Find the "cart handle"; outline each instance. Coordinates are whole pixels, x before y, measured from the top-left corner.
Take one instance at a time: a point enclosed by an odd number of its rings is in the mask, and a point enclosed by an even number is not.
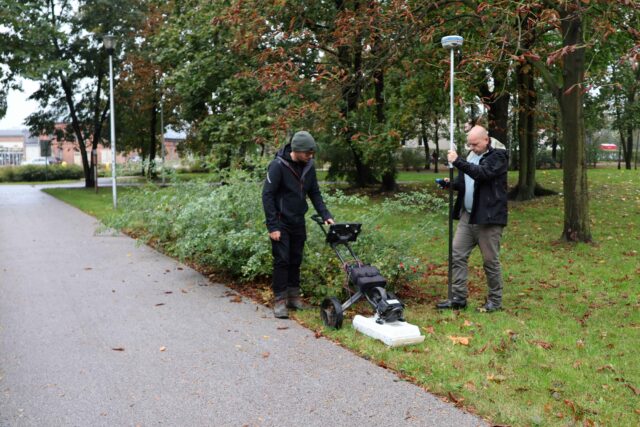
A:
[[[320,225],[324,225],[324,221],[320,215],[318,214],[313,214],[311,217],[311,219],[315,222]]]

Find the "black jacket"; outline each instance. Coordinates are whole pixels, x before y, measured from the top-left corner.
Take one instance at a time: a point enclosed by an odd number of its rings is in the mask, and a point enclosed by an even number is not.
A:
[[[262,200],[266,218],[266,224],[269,232],[280,230],[283,226],[298,227],[305,225],[305,215],[308,210],[306,196],[308,195],[318,213],[325,220],[332,217],[324,204],[318,184],[313,159],[304,165],[291,159],[291,146],[288,144],[276,154],[275,158],[269,165],[262,193]]]
[[[471,224],[506,225],[508,216],[507,205],[507,182],[508,156],[506,150],[496,149],[490,146],[488,151],[481,159],[479,165],[471,164],[459,156],[453,164],[460,171],[453,183],[453,188],[459,192],[453,211],[454,219],[459,219],[464,205],[465,184],[464,173],[475,180],[473,202],[469,220]]]

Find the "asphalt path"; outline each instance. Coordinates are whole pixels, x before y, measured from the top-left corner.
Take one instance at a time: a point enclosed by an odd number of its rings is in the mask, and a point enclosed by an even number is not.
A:
[[[381,426],[485,426],[484,421],[439,400],[422,389],[369,362],[291,321],[274,319],[268,308],[239,297],[222,284],[213,283],[192,269],[120,234],[102,230],[95,219],[53,198],[31,186],[0,186],[0,427],[9,426]]]

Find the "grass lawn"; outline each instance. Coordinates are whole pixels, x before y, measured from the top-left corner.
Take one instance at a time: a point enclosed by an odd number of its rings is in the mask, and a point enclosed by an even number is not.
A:
[[[598,168],[589,171],[591,224],[594,243],[573,245],[558,242],[563,222],[563,200],[561,195],[510,204],[510,219],[503,238],[501,256],[505,281],[504,311],[490,314],[476,313],[475,308],[484,302],[486,287],[481,259],[476,249],[470,261],[470,308],[464,311],[437,312],[432,305],[447,294],[447,242],[446,217],[442,218],[442,229],[427,239],[417,236],[405,250],[421,257],[421,264],[416,266],[417,279],[398,292],[407,304],[406,319],[420,327],[426,337],[424,344],[405,348],[391,349],[354,331],[350,326],[350,318],[363,307],[347,310],[344,328],[336,331],[323,329],[316,309],[296,314],[301,322],[373,361],[394,371],[431,391],[496,423],[523,426],[611,425],[620,426],[640,426],[640,366],[637,353],[640,340],[640,172]],[[46,191],[101,218],[110,213],[110,193],[105,192],[96,198],[94,193],[68,189]],[[545,187],[562,192],[562,171],[538,171],[537,179]],[[384,218],[381,225],[391,233],[402,228],[411,217]],[[432,189],[433,173],[400,174],[400,180],[425,182]],[[357,213],[331,207],[338,218],[357,221]],[[510,173],[510,183],[514,183],[518,175]]]
[[[112,191],[111,187],[101,187],[97,195],[94,188],[52,188],[41,190],[63,201],[78,208],[84,212],[100,219],[104,219],[109,215],[113,214],[113,204]],[[118,187],[117,192],[118,197],[124,195],[128,192],[136,190],[130,187]]]

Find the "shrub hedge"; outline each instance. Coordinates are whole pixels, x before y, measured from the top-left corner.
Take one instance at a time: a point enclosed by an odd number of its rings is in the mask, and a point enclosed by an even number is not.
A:
[[[51,165],[47,166],[41,165],[25,165],[23,166],[9,166],[0,168],[0,182],[30,182],[50,180],[81,179],[84,175],[82,167],[75,165]]]
[[[231,275],[241,281],[249,281],[270,276],[272,266],[271,249],[265,225],[261,200],[262,168],[259,172],[235,171],[224,177],[222,186],[201,182],[177,183],[163,190],[150,185],[121,198],[119,211],[106,221],[108,226],[134,231],[144,241],[152,240],[170,254]],[[400,194],[381,203],[373,202],[362,196],[348,196],[337,190],[331,191],[325,190],[325,202],[339,221],[363,223],[363,232],[354,246],[355,251],[366,261],[378,267],[389,280],[392,287],[402,285],[413,272],[403,266],[417,265],[417,259],[408,254],[406,248],[416,235],[430,229],[432,220],[446,212],[446,202],[425,192],[416,192]],[[309,219],[307,226],[308,237],[302,271],[303,291],[318,300],[326,295],[338,295],[345,282],[345,276],[335,255],[325,243],[319,227]],[[403,228],[402,235],[389,236],[376,225],[382,215],[398,215],[405,212],[419,213],[430,210],[432,214],[414,215],[415,221]],[[339,212],[347,212],[358,217],[341,219]]]

